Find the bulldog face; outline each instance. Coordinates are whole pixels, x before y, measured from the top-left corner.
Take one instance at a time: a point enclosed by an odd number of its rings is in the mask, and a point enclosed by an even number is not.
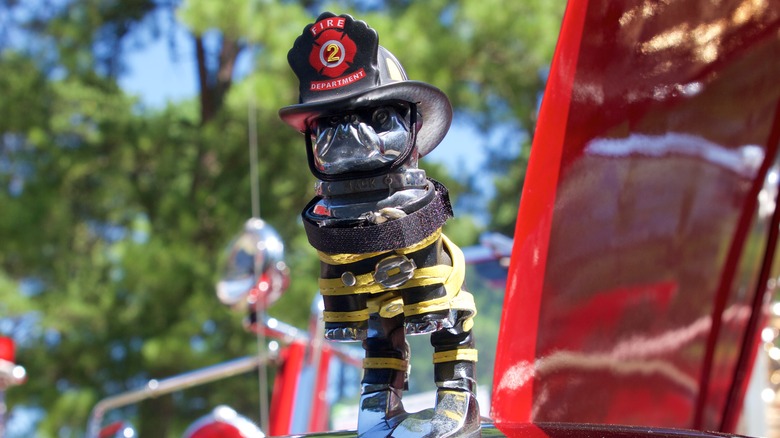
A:
[[[391,103],[375,107],[360,108],[341,113],[331,114],[315,119],[310,128],[312,135],[312,146],[315,165],[320,172],[329,175],[336,175],[356,171],[367,171],[380,169],[393,163],[405,154],[408,148],[412,148],[410,132],[409,106],[402,103]]]

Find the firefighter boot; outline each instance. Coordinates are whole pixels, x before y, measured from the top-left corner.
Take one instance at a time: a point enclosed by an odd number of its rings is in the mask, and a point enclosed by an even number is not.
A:
[[[477,351],[474,347],[474,341],[470,330],[471,318],[461,318],[454,327],[437,331],[431,335],[431,342],[435,350],[433,358],[435,379],[437,387],[436,404],[434,408],[411,414],[398,424],[392,432],[393,438],[430,437],[481,437],[480,413],[476,397],[476,371]],[[464,325],[469,329],[464,331]]]
[[[407,415],[387,436],[391,436],[395,438],[409,438],[467,437],[481,437],[480,420],[480,413],[475,393],[475,380],[465,376],[461,378],[447,379],[443,381],[437,381],[437,387],[436,404],[434,408]],[[452,375],[473,375],[475,363],[470,361],[456,361],[435,365],[437,375],[444,373]]]
[[[403,314],[390,318],[384,318],[375,313],[370,315],[368,323],[368,338],[362,343],[366,353],[364,361],[364,373],[358,420],[358,438],[383,438],[389,436],[393,428],[407,416],[401,401],[402,393],[406,388],[408,372],[409,347],[406,341],[404,331]]]

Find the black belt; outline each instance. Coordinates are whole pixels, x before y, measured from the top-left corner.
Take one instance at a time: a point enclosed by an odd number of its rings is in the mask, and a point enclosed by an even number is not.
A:
[[[350,226],[337,226],[339,221],[328,221],[336,226],[320,226],[308,212],[323,198],[315,197],[305,208],[302,214],[304,227],[310,244],[317,250],[331,254],[358,254],[393,250],[409,247],[421,241],[435,232],[453,215],[447,189],[440,182],[430,179],[436,192],[434,198],[431,202],[419,209],[401,218],[388,221],[381,224],[373,224],[367,221],[357,223],[353,220],[349,220]]]

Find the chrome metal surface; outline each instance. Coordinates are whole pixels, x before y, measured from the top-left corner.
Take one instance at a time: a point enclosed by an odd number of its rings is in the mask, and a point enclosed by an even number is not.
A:
[[[271,226],[261,219],[253,218],[246,222],[242,231],[232,242],[229,247],[223,275],[217,285],[216,290],[217,296],[223,304],[234,307],[243,307],[249,299],[264,307],[268,306],[278,299],[287,287],[289,275],[284,260],[284,246],[280,236]]]
[[[390,436],[394,428],[407,414],[404,409],[401,398],[401,391],[396,389],[389,385],[384,385],[380,388],[372,388],[369,386],[380,386],[378,385],[364,385],[363,394],[361,395],[358,416],[358,427],[357,436],[363,438],[384,438]]]
[[[414,261],[402,255],[395,255],[385,258],[377,263],[373,276],[375,281],[387,288],[393,288],[398,287],[404,284],[413,277],[416,266]]]
[[[365,340],[367,336],[366,330],[353,327],[339,327],[337,328],[327,328],[324,332],[324,337],[330,341],[341,342],[352,342]]]
[[[314,130],[315,134],[312,144],[315,165],[323,174],[336,175],[348,172],[373,170],[381,168],[393,162],[405,153],[406,149],[411,147],[408,123],[398,109],[392,106],[384,106],[360,111],[324,117],[316,120]]]
[[[426,174],[423,169],[408,169],[404,171],[394,172],[378,176],[341,181],[328,182],[324,181],[318,181],[315,185],[315,194],[319,196],[339,196],[379,190],[393,192],[410,188],[423,188],[427,186]]]
[[[410,188],[390,194],[379,192],[374,192],[369,195],[367,194],[363,197],[327,197],[320,200],[314,208],[314,212],[319,215],[327,217],[340,218],[364,218],[372,216],[376,213],[388,208],[403,209],[428,195],[429,191],[425,189]]]
[[[448,437],[473,438],[481,436],[479,409],[476,398],[473,393],[465,391],[438,389],[435,408],[411,414],[404,418],[392,431],[392,438],[441,438]]]
[[[250,371],[262,364],[268,363],[271,359],[267,356],[263,357],[250,356],[208,367],[160,380],[153,379],[148,381],[144,387],[102,399],[92,409],[87,429],[87,438],[97,438],[99,433],[103,417],[107,411],[126,406],[151,398],[155,398],[166,394]]]
[[[344,272],[341,276],[342,283],[346,286],[350,287],[355,285],[357,281],[356,277],[355,276],[352,272],[346,271],[348,272]]]

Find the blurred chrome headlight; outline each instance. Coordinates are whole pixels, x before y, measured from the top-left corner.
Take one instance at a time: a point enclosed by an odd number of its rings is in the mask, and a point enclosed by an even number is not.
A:
[[[284,246],[278,233],[269,225],[261,219],[253,218],[246,222],[243,230],[231,243],[228,249],[222,276],[216,287],[218,297],[223,304],[233,307],[240,307],[244,302],[256,308],[265,308],[277,300],[286,289],[289,283],[289,271],[283,260]]]

